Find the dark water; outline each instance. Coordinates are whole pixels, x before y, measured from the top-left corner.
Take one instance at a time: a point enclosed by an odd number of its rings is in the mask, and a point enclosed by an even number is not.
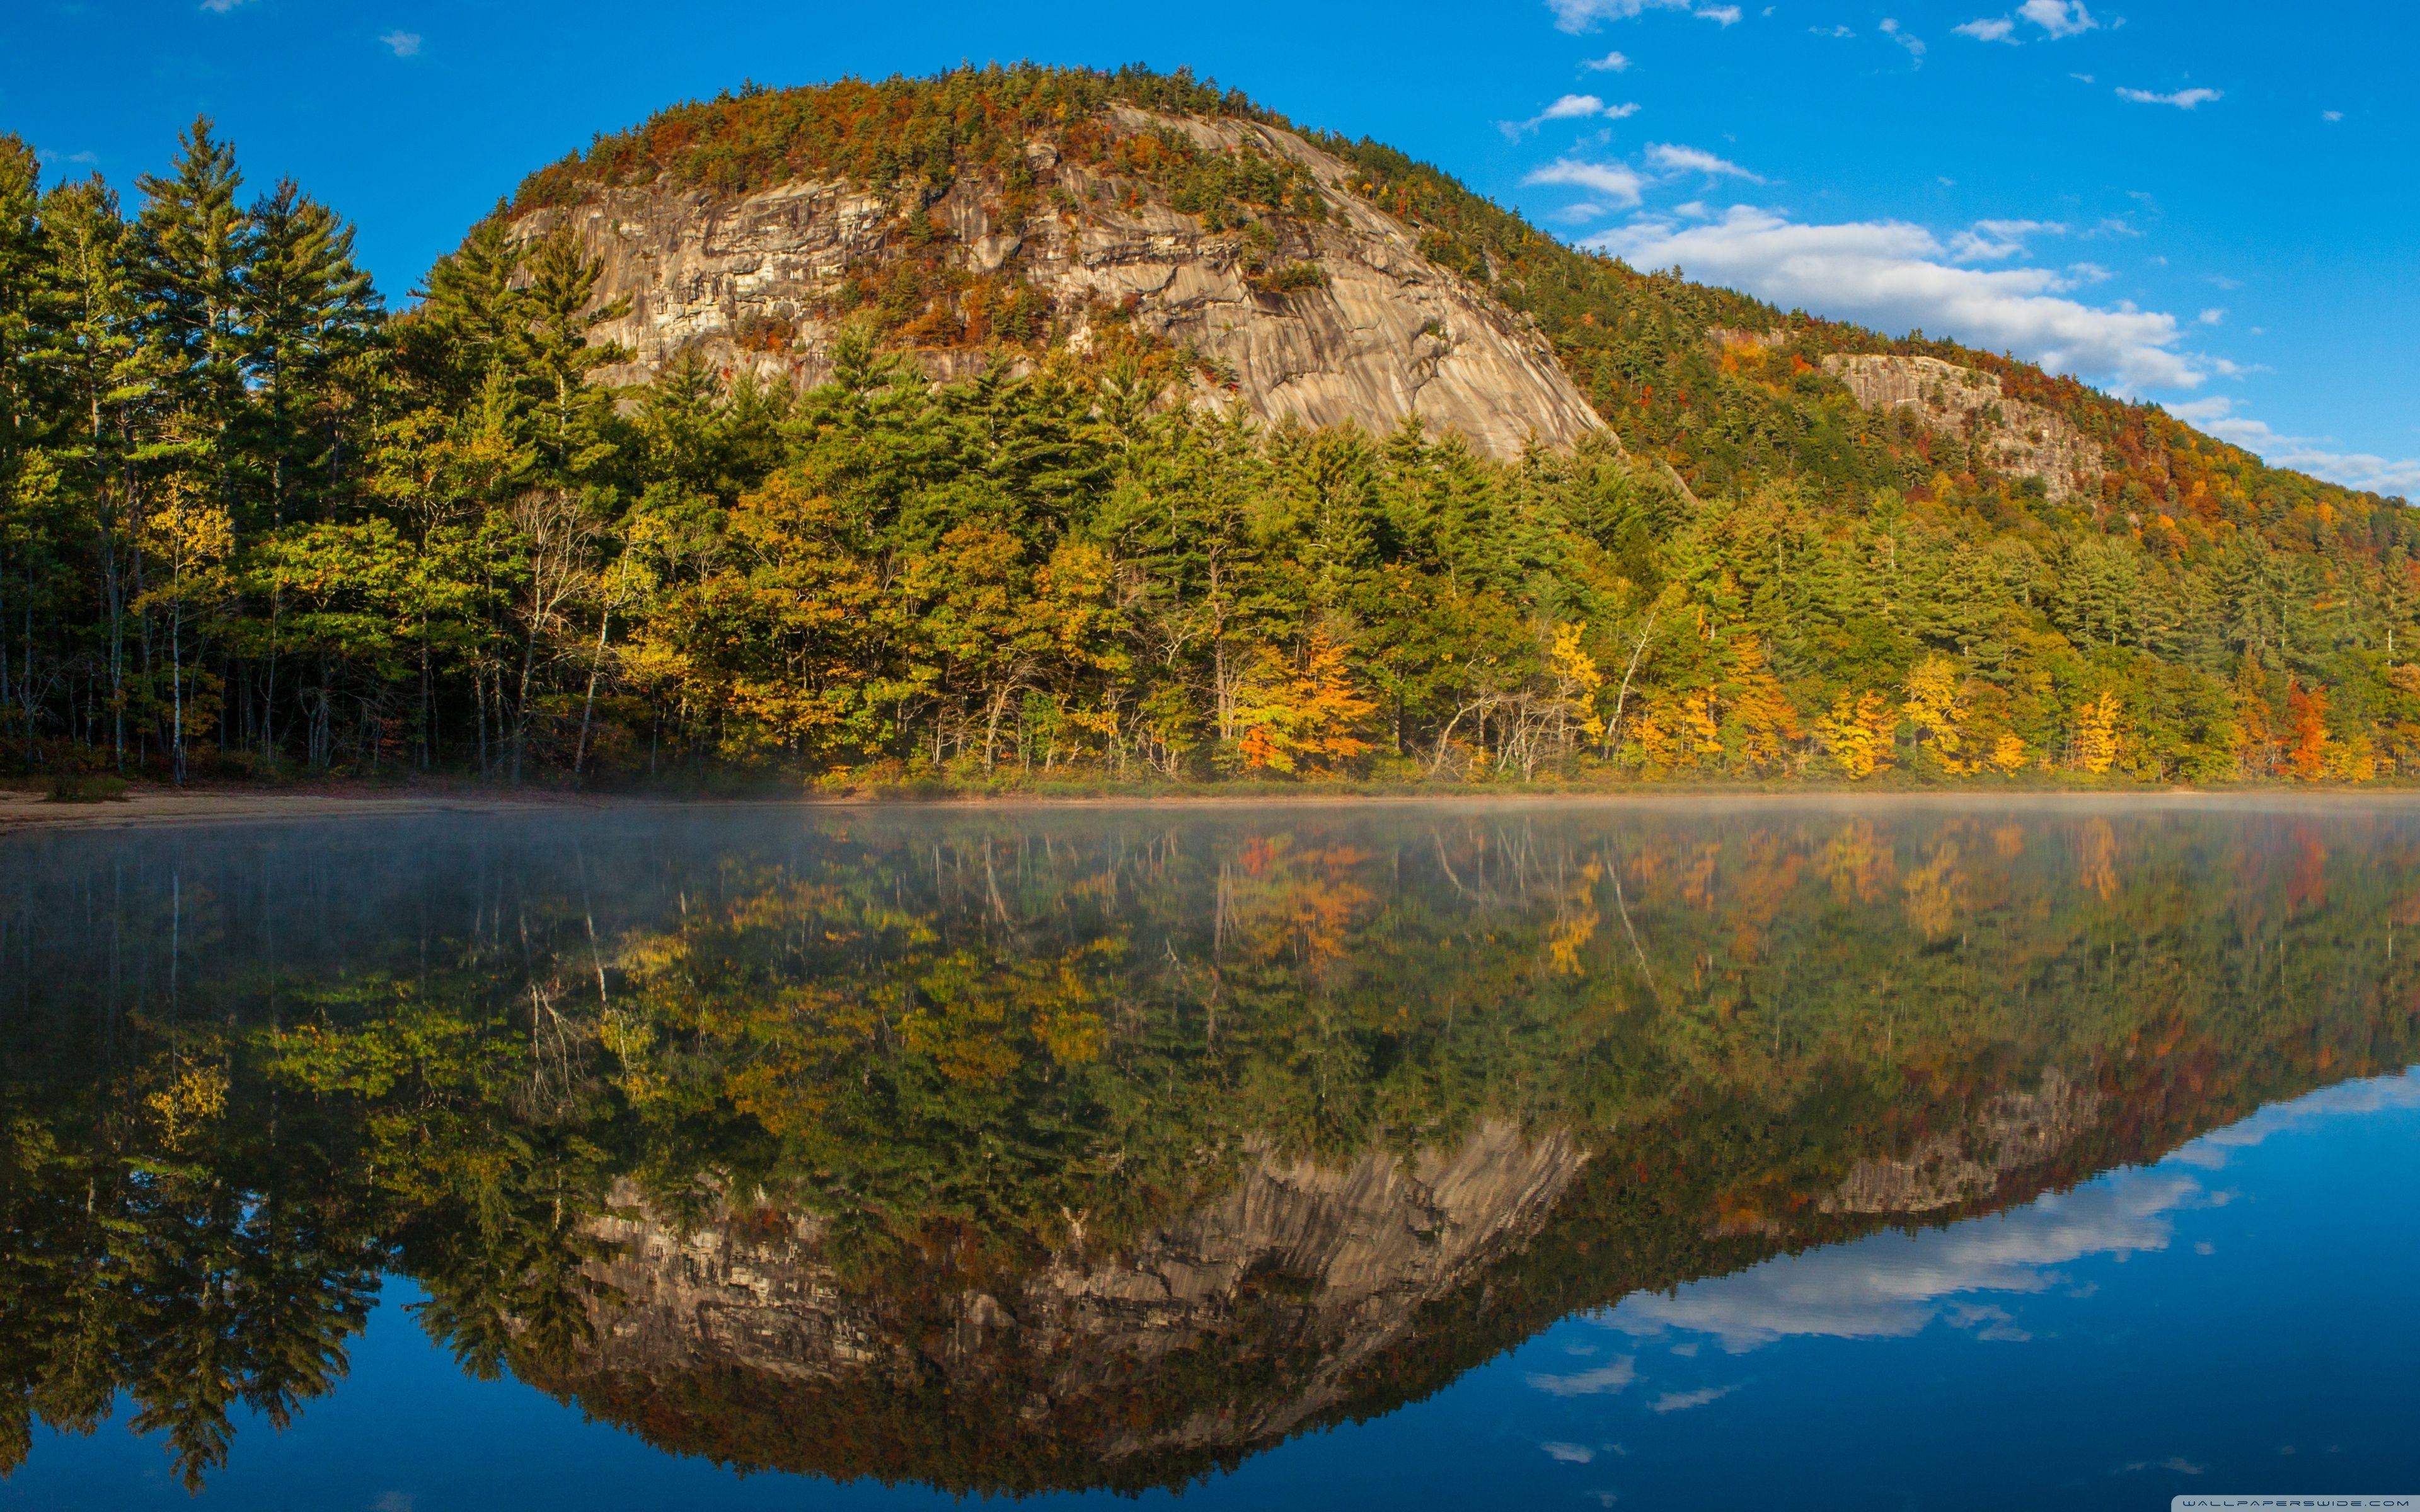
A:
[[[1797,805],[824,813],[725,807],[0,838],[1,1505],[375,1509],[937,1505],[971,1492],[1229,1506],[2162,1507],[2178,1492],[2420,1489],[2420,807],[2045,804],[1986,808]]]

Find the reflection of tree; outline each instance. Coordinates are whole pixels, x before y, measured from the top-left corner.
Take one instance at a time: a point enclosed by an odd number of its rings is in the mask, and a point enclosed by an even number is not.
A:
[[[1099,1264],[1219,1198],[1259,1160],[1451,1148],[1488,1119],[1568,1132],[1593,1155],[1542,1230],[1359,1367],[1343,1411],[1373,1411],[1427,1389],[1558,1315],[1893,1221],[1828,1200],[1861,1163],[1977,1141],[1986,1107],[2058,1072],[2091,1088],[2095,1119],[1925,1218],[1942,1221],[2151,1155],[2264,1100],[2404,1061],[2416,1036],[2410,970],[2382,951],[2390,925],[2419,918],[2397,835],[2236,817],[1993,819],[1642,810],[1611,820],[1497,812],[1294,820],[866,818],[802,845],[732,829],[608,836],[579,856],[490,837],[415,872],[335,871],[294,854],[290,876],[119,883],[123,863],[7,903],[58,953],[4,1055],[9,1254],[0,1259],[1,1455],[22,1459],[34,1422],[89,1428],[125,1389],[194,1482],[223,1458],[236,1411],[281,1421],[335,1379],[385,1263],[427,1288],[422,1323],[474,1371],[508,1370],[738,1462],[914,1476],[965,1488],[1149,1483],[1231,1452],[1107,1465],[1206,1410],[1244,1420],[1327,1366],[1316,1277],[1249,1276],[1216,1326],[1069,1395],[1059,1365],[966,1336],[972,1295],[1007,1297],[1048,1267]],[[804,1396],[738,1374],[677,1381],[614,1373],[598,1325],[618,1307],[607,1209],[634,1192],[655,1222],[812,1233],[816,1259],[895,1356],[813,1389],[821,1448],[779,1439]]]
[[[355,1190],[330,1183],[323,1154],[304,1132],[258,1127],[259,1105],[239,1106],[174,1153],[131,1149],[134,1125],[85,1100],[81,1114],[101,1117],[115,1147],[75,1149],[26,1116],[13,1120],[8,1135],[6,1201],[10,1245],[0,1264],[0,1365],[11,1387],[0,1453],[11,1468],[27,1452],[32,1420],[87,1432],[109,1412],[120,1389],[132,1396],[136,1430],[162,1432],[189,1488],[225,1460],[237,1410],[256,1412],[281,1427],[301,1403],[327,1392],[345,1370],[345,1341],[364,1325],[383,1254]]]

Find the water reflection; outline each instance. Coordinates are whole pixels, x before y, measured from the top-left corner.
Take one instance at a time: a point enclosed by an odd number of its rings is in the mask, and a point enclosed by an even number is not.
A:
[[[1794,1335],[1902,1336],[1941,1319],[1992,1340],[2024,1334],[1992,1298],[2043,1289],[2079,1257],[2159,1246],[2172,1213],[2212,1194],[2175,1167],[2067,1191],[2284,1098],[2413,1060],[2412,825],[2394,812],[2047,807],[1982,813],[1868,807],[847,814],[722,810],[12,839],[0,853],[0,1067],[9,1249],[0,1263],[0,1463],[23,1459],[36,1424],[89,1428],[125,1391],[193,1485],[223,1462],[240,1409],[280,1424],[336,1384],[383,1273],[423,1288],[422,1326],[471,1372],[510,1375],[671,1448],[737,1465],[989,1490],[1175,1485],[1303,1431],[1416,1400],[1569,1313],[1598,1311],[1617,1340],[1700,1335],[1731,1351]],[[1637,1368],[1621,1355],[1526,1377],[1558,1399],[1624,1393]],[[1713,1385],[1655,1396],[1664,1413],[1717,1400]],[[2031,1202],[1994,1225],[1944,1226]]]

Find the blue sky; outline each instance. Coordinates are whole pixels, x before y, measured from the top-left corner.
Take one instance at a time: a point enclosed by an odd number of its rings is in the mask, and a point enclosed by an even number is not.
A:
[[[2169,408],[2273,459],[2363,486],[2420,494],[2420,110],[2409,80],[2420,52],[2420,7],[2370,3],[1789,0],[1519,0],[1494,6],[1428,3],[1179,6],[583,0],[8,0],[0,25],[0,125],[35,142],[55,175],[102,171],[121,186],[165,162],[177,129],[200,111],[218,119],[257,187],[287,175],[360,224],[362,251],[393,300],[528,170],[673,101],[738,85],[931,71],[964,60],[1191,66],[1310,125],[1371,135],[1437,163],[1562,236],[1818,312],[2008,349]]]

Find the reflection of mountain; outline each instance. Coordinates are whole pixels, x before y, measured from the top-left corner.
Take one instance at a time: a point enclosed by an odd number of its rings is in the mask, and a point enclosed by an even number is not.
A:
[[[1975,1130],[1926,1135],[1906,1154],[1859,1160],[1837,1190],[1820,1200],[1823,1212],[1911,1214],[1933,1212],[1993,1195],[2000,1180],[2058,1154],[2097,1119],[2102,1100],[2097,1088],[2071,1082],[2052,1067],[2036,1091],[2005,1091],[1990,1099]]]
[[[1470,1283],[1532,1237],[1587,1157],[1565,1134],[1527,1139],[1511,1124],[1486,1123],[1450,1154],[1369,1155],[1340,1168],[1261,1153],[1223,1197],[1107,1257],[1070,1251],[1014,1282],[943,1282],[916,1298],[852,1291],[825,1255],[816,1223],[731,1211],[686,1234],[660,1222],[627,1185],[595,1230],[618,1249],[600,1273],[624,1301],[600,1307],[597,1341],[548,1383],[637,1425],[670,1446],[789,1470],[911,1476],[953,1486],[1130,1485],[1173,1478],[1284,1437],[1351,1404],[1357,1372],[1377,1350],[1401,1342],[1420,1308]],[[904,1422],[885,1412],[907,1400],[940,1406],[939,1419]],[[860,1431],[832,1432],[835,1417],[865,1425]]]
[[[1506,1122],[1486,1122],[1450,1154],[1371,1155],[1337,1166],[1259,1154],[1226,1195],[1108,1256],[1063,1252],[1021,1276],[924,1276],[913,1290],[853,1285],[825,1252],[823,1225],[769,1211],[730,1211],[685,1229],[658,1216],[628,1182],[593,1229],[616,1254],[596,1271],[615,1300],[597,1304],[597,1341],[537,1380],[669,1447],[755,1468],[917,1481],[980,1491],[1171,1485],[1322,1423],[1371,1416],[1431,1391],[1567,1311],[1621,1303],[1617,1327],[1693,1326],[1752,1336],[1794,1305],[1813,1331],[1827,1298],[1759,1299],[1762,1257],[1913,1214],[1963,1216],[2040,1196],[2096,1123],[2103,1094],[2052,1069],[2033,1089],[1984,1090],[1959,1132],[1923,1135],[1909,1153],[1866,1155],[1803,1222],[1763,1222],[1745,1233],[1718,1216],[1721,1205],[1663,1204],[1644,1164],[1687,1148],[1669,1127],[1609,1138],[1621,1159],[1596,1163],[1569,1131],[1528,1137]],[[1660,1293],[1747,1267],[1743,1302],[1723,1291],[1706,1318]],[[1929,1314],[1901,1301],[1838,1298],[1839,1315],[1920,1322]],[[2093,1246],[2065,1222],[2045,1226],[2044,1245]]]
[[[504,1367],[660,1443],[737,1463],[982,1489],[1170,1484],[1303,1430],[1413,1400],[1562,1317],[1725,1276],[1740,1337],[1787,1313],[1744,1278],[1774,1257],[2005,1210],[2167,1150],[2268,1103],[2410,1063],[2420,1041],[2420,974],[2394,933],[2420,917],[2402,826],[2288,815],[2029,809],[2003,815],[1673,809],[1514,813],[850,815],[785,830],[748,811],[411,830],[47,840],[36,867],[0,870],[0,998],[13,1013],[0,1049],[0,1465],[27,1453],[34,1423],[88,1424],[127,1391],[196,1478],[223,1459],[240,1402],[287,1413],[339,1384],[377,1265],[388,1261],[428,1291],[423,1323],[473,1368]]]

